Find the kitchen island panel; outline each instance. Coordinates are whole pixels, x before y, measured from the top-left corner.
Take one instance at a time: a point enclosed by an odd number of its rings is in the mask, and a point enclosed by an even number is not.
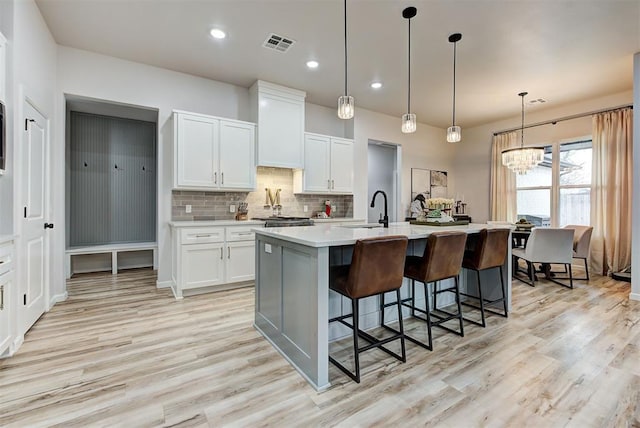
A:
[[[328,248],[313,248],[262,235],[256,235],[256,272],[265,272],[256,277],[256,309],[255,326],[298,371],[318,390],[326,389],[329,385],[328,374],[328,323],[329,303],[328,282],[329,252]]]

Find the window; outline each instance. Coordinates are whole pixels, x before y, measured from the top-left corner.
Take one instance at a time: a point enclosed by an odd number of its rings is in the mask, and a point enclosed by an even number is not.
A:
[[[579,224],[588,225],[590,220],[591,169],[592,165],[592,145],[591,140],[583,140],[578,142],[561,143],[545,146],[545,154],[543,162],[527,174],[516,176],[517,196],[517,208],[518,218],[524,218],[538,226],[564,226],[568,224]]]

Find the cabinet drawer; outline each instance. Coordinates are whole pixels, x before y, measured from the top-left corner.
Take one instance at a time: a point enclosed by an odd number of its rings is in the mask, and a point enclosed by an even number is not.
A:
[[[180,231],[182,244],[208,243],[217,242],[224,242],[224,228],[212,228],[185,228]]]
[[[12,245],[8,245],[0,245],[0,275],[7,272],[11,269],[12,261]]]
[[[255,239],[255,233],[251,230],[261,226],[255,225],[250,225],[252,226],[226,227],[226,239],[228,242],[235,241],[247,241]]]

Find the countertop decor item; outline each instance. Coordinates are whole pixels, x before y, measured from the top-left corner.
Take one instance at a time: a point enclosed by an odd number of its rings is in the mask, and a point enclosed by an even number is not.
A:
[[[456,78],[456,50],[457,42],[462,39],[462,33],[454,33],[449,36],[448,41],[454,44],[453,69],[453,85],[452,122],[452,126],[447,129],[447,141],[450,143],[455,143],[461,141],[461,127],[455,125],[455,112]]]
[[[524,98],[529,92],[522,92],[517,95],[521,97],[522,110],[521,133],[521,144],[519,148],[510,148],[502,151],[502,163],[517,174],[524,175],[544,160],[544,148],[540,147],[524,147]]]
[[[408,90],[407,113],[402,115],[402,125],[401,129],[403,133],[412,133],[416,131],[416,115],[411,112],[410,106],[411,84],[411,18],[415,17],[417,13],[417,9],[414,7],[408,7],[403,10],[402,15],[408,22]]]
[[[347,4],[346,0],[344,0],[344,49],[345,79],[344,94],[338,98],[338,117],[341,119],[349,119],[353,118],[354,114],[354,98],[348,94],[347,81],[347,57],[348,59],[347,50]]]

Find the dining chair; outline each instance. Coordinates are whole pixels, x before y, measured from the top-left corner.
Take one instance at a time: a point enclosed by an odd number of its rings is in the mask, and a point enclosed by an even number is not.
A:
[[[513,277],[522,281],[531,286],[535,286],[535,274],[534,263],[540,263],[544,265],[561,264],[568,270],[569,278],[560,278],[552,274],[548,268],[547,272],[547,279],[559,284],[573,289],[573,279],[571,266],[573,255],[573,248],[574,230],[566,228],[540,228],[536,227],[531,230],[531,234],[524,249],[520,248],[516,248],[512,250],[513,263],[514,267],[513,273]],[[516,274],[523,271],[518,268],[518,259],[524,260],[528,266],[526,272],[529,283]],[[569,284],[558,281],[558,279],[569,279]]]

